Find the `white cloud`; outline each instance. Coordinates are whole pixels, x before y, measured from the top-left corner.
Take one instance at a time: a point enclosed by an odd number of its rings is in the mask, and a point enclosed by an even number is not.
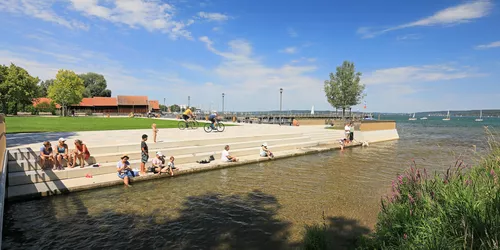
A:
[[[109,0],[105,1],[91,0],[70,0],[72,4],[73,9],[87,16],[95,17],[118,24],[124,24],[132,28],[141,27],[149,31],[160,31],[168,34],[171,38],[175,39],[179,37],[191,38],[191,33],[184,28],[194,23],[194,19],[183,22],[175,20],[175,9],[172,5],[156,0]]]
[[[205,72],[207,70],[202,66],[197,64],[191,63],[181,63],[180,65],[185,68],[190,70],[195,71]]]
[[[230,17],[224,14],[220,13],[213,13],[203,12],[199,12],[198,15],[201,18],[206,19],[209,21],[225,21],[229,19]]]
[[[191,38],[191,33],[185,29],[196,21],[191,19],[184,21],[177,20],[174,6],[159,0],[42,0],[2,0],[0,3],[0,11],[18,14],[22,14],[54,23],[70,28],[87,30],[89,26],[79,21],[72,19],[68,19],[59,14],[54,11],[66,7],[72,11],[77,12],[87,17],[96,18],[118,24],[125,25],[132,28],[143,28],[149,31],[159,31],[167,34],[173,39],[180,37]],[[207,13],[209,18],[223,18],[215,13]],[[58,11],[62,14],[66,11]]]
[[[292,28],[288,28],[287,31],[289,35],[289,36],[293,38],[298,37],[298,33]]]
[[[418,34],[406,34],[408,35],[397,36],[397,40],[417,40],[422,38],[422,36]]]
[[[371,38],[391,31],[414,27],[423,26],[448,25],[452,25],[469,22],[488,15],[493,7],[493,3],[489,0],[478,0],[476,1],[468,2],[439,11],[433,15],[416,21],[396,26],[380,30],[376,30],[366,27],[359,28],[357,32],[363,36],[363,38]]]
[[[362,83],[369,85],[375,85],[379,84],[388,85],[401,85],[410,83],[442,81],[482,76],[482,75],[472,71],[466,67],[455,67],[447,65],[426,65],[422,66],[411,66],[381,69],[376,70],[368,73],[362,77]]]
[[[88,30],[89,26],[79,21],[72,19],[68,19],[61,16],[55,13],[52,9],[52,4],[54,4],[55,0],[46,0],[42,1],[38,0],[2,0],[0,3],[0,11],[12,13],[17,14],[21,14],[29,16],[33,18],[37,18],[42,20],[54,23],[73,29],[79,29]]]
[[[316,71],[317,67],[313,65],[292,66],[287,64],[277,67],[269,67],[265,65],[253,54],[253,50],[251,44],[244,40],[233,40],[229,42],[227,51],[220,51],[214,47],[214,42],[207,37],[199,37],[206,45],[208,50],[221,57],[222,61],[213,71],[219,79],[218,82],[224,85],[223,90],[227,97],[237,99],[240,107],[246,107],[246,110],[267,110],[279,108],[278,97],[280,87],[284,89],[284,99],[289,101],[283,103],[285,110],[291,108],[298,108],[309,109],[311,105],[327,108],[328,106],[323,93],[323,80],[308,75]],[[256,102],[256,96],[258,96],[258,102]],[[219,93],[214,97],[218,98]]]
[[[495,41],[497,42],[493,42],[489,44],[479,45],[474,48],[478,49],[487,49],[500,47],[500,41]]]
[[[288,47],[282,50],[280,50],[281,53],[294,54],[297,52],[297,47]]]

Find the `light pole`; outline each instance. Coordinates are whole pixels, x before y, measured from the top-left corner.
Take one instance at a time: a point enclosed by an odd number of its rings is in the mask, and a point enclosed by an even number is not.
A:
[[[282,111],[282,98],[283,88],[280,88],[280,114]]]
[[[190,96],[188,96],[188,105],[187,105],[189,109],[190,105]]]
[[[224,113],[224,99],[225,95],[226,94],[222,93],[222,113]]]

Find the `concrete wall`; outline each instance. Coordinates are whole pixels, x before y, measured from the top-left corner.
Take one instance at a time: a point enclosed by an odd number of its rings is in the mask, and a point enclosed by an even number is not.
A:
[[[5,119],[5,115],[0,114],[0,250],[2,245],[3,228],[3,224],[4,208],[6,197],[6,190],[7,170],[7,166],[6,143],[6,132]]]
[[[381,121],[376,120],[372,121],[361,121],[361,122],[359,130],[362,131],[370,131],[389,130],[395,130],[396,128],[396,122],[394,121]]]
[[[367,131],[355,131],[354,133],[354,137],[355,141],[362,142],[367,142],[371,143],[376,142],[381,142],[386,141],[395,140],[399,139],[399,135],[396,129],[389,129],[389,130]]]
[[[319,118],[321,119],[297,119],[299,123],[299,125],[325,125],[325,119]]]

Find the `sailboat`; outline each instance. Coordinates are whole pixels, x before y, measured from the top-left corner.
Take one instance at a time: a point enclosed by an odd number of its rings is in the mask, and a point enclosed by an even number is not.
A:
[[[311,115],[314,115],[314,106],[312,106],[311,111]]]
[[[449,109],[446,117],[447,118],[441,119],[444,121],[450,121],[451,120],[450,116],[450,112]]]
[[[409,118],[410,121],[414,121],[418,119],[415,117],[415,113],[413,113],[413,116]]]
[[[428,120],[428,117],[421,117],[420,120]]]
[[[483,121],[482,116],[482,110],[480,110],[480,117],[474,120],[477,122],[482,122]]]

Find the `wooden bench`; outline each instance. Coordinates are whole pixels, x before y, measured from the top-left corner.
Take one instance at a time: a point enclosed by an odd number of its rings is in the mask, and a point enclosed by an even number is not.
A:
[[[39,112],[39,115],[47,115],[51,116],[53,114],[50,112]]]
[[[17,112],[17,115],[20,116],[31,116],[32,115],[31,112]]]

